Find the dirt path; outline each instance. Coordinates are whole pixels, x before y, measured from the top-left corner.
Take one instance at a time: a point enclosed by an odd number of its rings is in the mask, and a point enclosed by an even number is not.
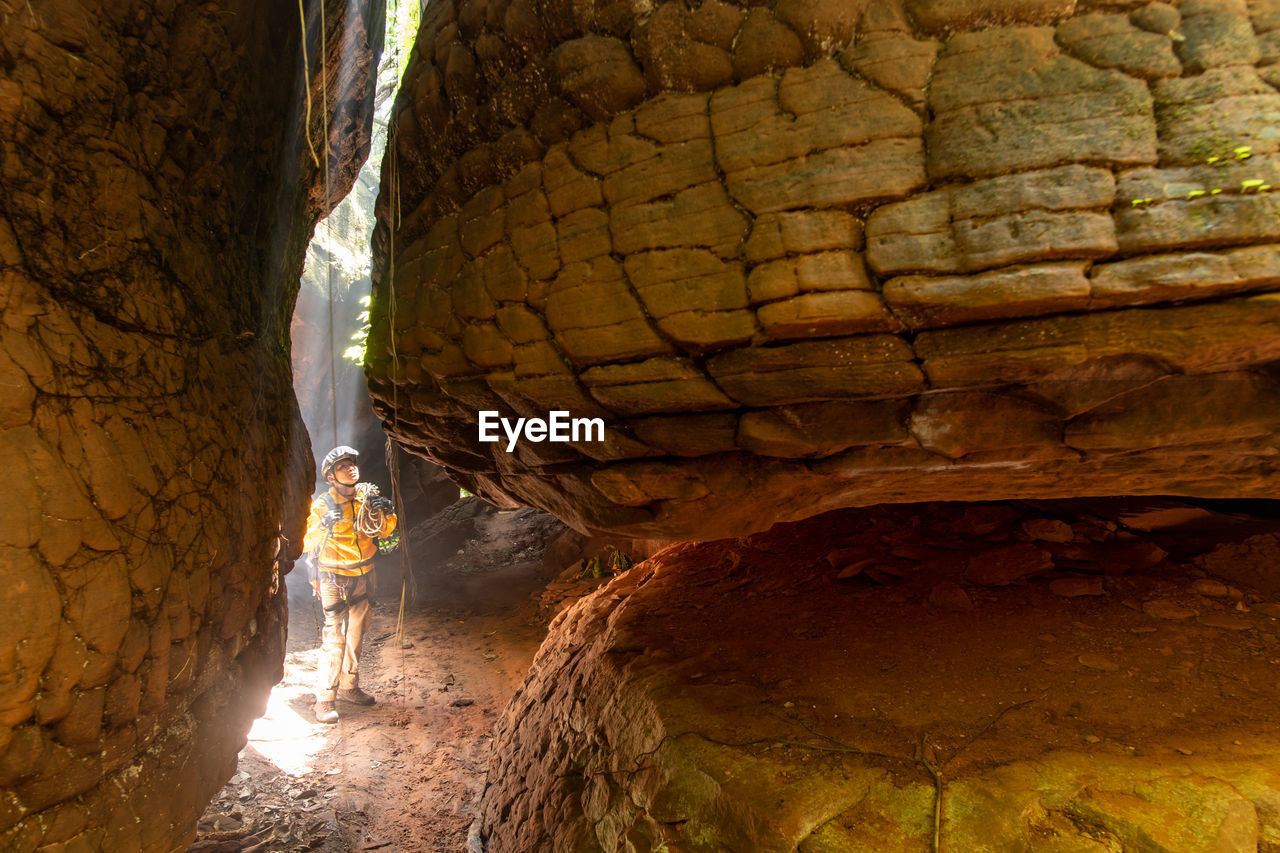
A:
[[[375,606],[362,663],[362,686],[379,698],[370,709],[338,703],[342,719],[331,727],[315,723],[311,712],[319,639],[319,612],[310,599],[291,586],[290,634],[284,679],[272,692],[266,716],[257,721],[240,756],[238,772],[211,803],[189,853],[215,853],[312,850],[333,853],[367,850],[408,853],[467,850],[467,835],[484,782],[493,722],[519,684],[546,632],[536,598],[547,582],[535,560],[495,568],[441,569],[420,579],[419,605],[406,608],[402,643],[397,641],[398,594],[383,589]]]

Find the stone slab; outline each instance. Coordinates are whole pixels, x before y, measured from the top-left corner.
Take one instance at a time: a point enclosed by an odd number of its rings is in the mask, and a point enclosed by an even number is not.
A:
[[[1085,274],[1086,263],[1068,262],[1011,268],[965,276],[942,277],[908,276],[891,279],[884,284],[884,299],[892,312],[915,330],[998,318],[1019,317],[1083,309],[1089,305],[1090,283]]]
[[[1095,300],[1104,300],[1112,304],[1126,304],[1170,301],[1280,286],[1280,246],[1272,244],[1215,252],[1195,252],[1141,257],[1093,267],[1090,277],[1090,291]]]
[[[707,363],[707,370],[721,388],[737,402],[754,406],[779,405],[820,400],[905,395],[923,390],[923,376],[913,360],[911,349],[902,339],[889,335],[868,335],[860,337],[734,350],[712,357]]]
[[[759,98],[769,90],[752,85],[740,92],[734,89],[720,90],[711,100],[711,125],[714,133],[717,164],[726,172],[739,172],[793,160],[828,149],[862,145],[875,140],[918,137],[922,129],[920,118],[891,95],[849,75],[836,61],[827,59],[806,68],[789,68],[778,85],[776,102]],[[742,103],[759,105],[759,110],[750,123],[724,119],[724,113],[738,114]]]
[[[733,202],[722,184],[718,180],[686,189],[667,199],[612,208],[609,214],[609,227],[614,252],[625,255],[652,249],[686,247],[690,248],[705,247],[725,258],[737,256],[750,224]]]
[[[691,411],[697,412],[733,408],[733,404],[703,372],[686,359],[661,358],[644,361],[589,369],[580,375],[590,394],[604,406],[623,416],[632,416]]]
[[[919,138],[893,138],[875,140],[854,147],[832,148],[790,161],[728,173],[725,180],[732,197],[756,215],[799,208],[838,207],[864,203],[902,199],[925,184],[923,145]]]
[[[746,282],[739,264],[724,261],[709,251],[698,249],[673,249],[632,254],[623,262],[627,277],[635,289],[650,316],[658,319],[686,311],[714,312],[745,308],[748,304]]]
[[[1230,372],[1204,376],[1172,376],[1125,393],[1088,412],[1073,418],[1067,425],[1064,440],[1070,447],[1091,450],[1131,450],[1197,444],[1225,444],[1239,440],[1273,435],[1280,426],[1280,388],[1274,381],[1249,373]]]
[[[1213,304],[1128,309],[1062,317],[1034,318],[1013,323],[983,324],[962,328],[923,331],[916,338],[914,347],[932,384],[942,387],[1033,381],[1094,358],[1116,355],[1144,355],[1191,374],[1260,365],[1280,357],[1280,294],[1232,298]]]
[[[736,450],[737,415],[729,412],[722,413],[657,416],[630,421],[629,425],[636,436],[647,445],[673,456],[694,457]]]
[[[791,297],[803,292],[856,290],[869,292],[874,288],[868,276],[861,255],[853,252],[818,252],[768,262],[755,267],[748,277],[747,285],[750,301],[755,304]]]
[[[863,226],[860,220],[843,211],[813,210],[767,214],[756,218],[744,248],[745,259],[752,264],[780,258],[790,254],[804,254],[830,250],[860,250],[863,243]]]
[[[737,446],[760,455],[787,458],[823,457],[858,445],[877,445],[901,443],[909,437],[905,424],[906,406],[898,400],[866,403],[852,402],[813,403],[769,409],[748,411],[741,416],[737,436]]]
[[[793,298],[760,306],[756,313],[765,335],[776,340],[840,336],[876,332],[894,332],[902,330],[902,324],[887,308],[879,294],[866,291],[834,291],[802,294]]]
[[[755,314],[749,310],[728,310],[724,311],[687,311],[670,314],[655,321],[658,327],[666,337],[687,353],[702,354],[744,344],[755,338],[760,331]]]
[[[1174,52],[1174,43],[1168,32],[1158,33],[1142,30],[1131,23],[1128,15],[1118,14],[1091,13],[1066,20],[1056,28],[1056,38],[1068,53],[1096,67],[1117,69],[1129,75],[1151,80],[1181,76],[1183,66]]]

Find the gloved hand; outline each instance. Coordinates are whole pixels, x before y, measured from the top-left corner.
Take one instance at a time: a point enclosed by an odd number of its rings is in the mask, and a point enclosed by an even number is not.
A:
[[[391,500],[379,494],[373,496],[370,500],[370,505],[372,509],[386,513],[392,513],[394,510],[394,505]]]
[[[344,517],[340,509],[335,508],[325,513],[320,520],[323,527],[330,529],[339,521]]]

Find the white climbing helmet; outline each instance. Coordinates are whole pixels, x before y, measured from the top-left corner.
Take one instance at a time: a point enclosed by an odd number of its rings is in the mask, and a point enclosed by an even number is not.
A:
[[[358,460],[359,452],[353,448],[348,446],[339,446],[332,449],[323,459],[320,470],[322,478],[327,478],[332,472],[333,467],[340,461],[344,459]]]

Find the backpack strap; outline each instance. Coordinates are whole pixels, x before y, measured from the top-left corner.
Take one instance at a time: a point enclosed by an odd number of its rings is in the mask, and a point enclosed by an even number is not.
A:
[[[325,536],[321,543],[310,554],[311,558],[310,562],[312,571],[317,578],[320,571],[319,561],[320,554],[328,540],[331,531],[326,531]],[[325,503],[329,511],[333,511],[337,509],[336,503],[327,487],[321,494],[320,497]]]

